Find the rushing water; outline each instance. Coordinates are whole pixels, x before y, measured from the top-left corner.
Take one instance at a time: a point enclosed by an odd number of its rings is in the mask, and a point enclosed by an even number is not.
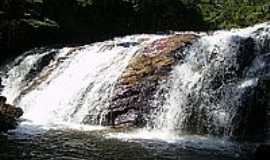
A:
[[[167,82],[160,87],[162,91],[167,88],[168,92],[165,96],[165,101],[161,103],[160,97],[157,97],[152,104],[159,109],[150,118],[148,130],[157,130],[174,134],[180,134],[185,131],[200,133],[222,134],[229,137],[233,134],[235,127],[239,127],[236,121],[237,114],[239,114],[239,108],[247,106],[247,103],[254,103],[252,96],[256,96],[253,93],[261,80],[269,79],[269,61],[268,59],[270,51],[270,38],[269,25],[262,24],[257,26],[240,30],[226,31],[222,31],[216,32],[211,35],[202,36],[200,39],[182,53],[185,58],[175,66],[171,74],[171,81]]]
[[[149,117],[147,125],[144,129],[114,129],[100,126],[102,120],[107,112],[114,87],[117,81],[128,65],[130,60],[138,55],[143,48],[152,42],[169,35],[136,35],[74,48],[50,49],[35,49],[24,54],[2,69],[3,82],[5,86],[2,94],[6,96],[10,103],[20,107],[25,111],[22,122],[17,130],[9,132],[7,138],[1,135],[0,159],[116,159],[181,159],[185,160],[234,159],[252,159],[253,148],[250,143],[236,142],[229,138],[234,134],[234,128],[241,126],[236,122],[242,120],[237,117],[238,110],[246,103],[250,103],[248,95],[255,89],[261,81],[269,78],[270,28],[268,22],[245,29],[229,31],[220,31],[209,34],[201,34],[199,39],[181,53],[184,58],[175,66],[170,74],[170,80],[162,82],[157,92],[167,90],[163,93],[164,98],[158,97],[151,102],[156,109]],[[90,121],[91,125],[85,123],[86,119]]]
[[[140,35],[138,36],[132,36],[121,39],[94,44],[77,48],[65,48],[57,50],[53,49],[43,53],[36,53],[28,55],[24,55],[16,60],[18,62],[8,67],[7,78],[2,80],[6,86],[2,94],[6,96],[10,103],[24,108],[24,118],[31,121],[35,124],[41,124],[45,125],[66,123],[73,124],[78,124],[82,123],[89,112],[95,115],[99,115],[102,111],[108,107],[109,99],[114,85],[132,57],[136,56],[137,51],[145,45],[162,36],[154,36]],[[98,117],[90,117],[95,124],[99,124]],[[48,57],[48,54],[53,56]],[[123,46],[129,44],[129,46]]]

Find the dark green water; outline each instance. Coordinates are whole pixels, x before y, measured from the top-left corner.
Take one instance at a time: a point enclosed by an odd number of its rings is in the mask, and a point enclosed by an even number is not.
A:
[[[178,142],[170,143],[158,140],[147,140],[139,139],[127,140],[112,138],[106,138],[105,135],[109,132],[117,132],[112,130],[92,131],[87,131],[61,130],[50,130],[43,133],[33,135],[25,133],[15,132],[11,132],[7,135],[1,135],[0,142],[0,160],[40,160],[38,159],[51,160],[175,160],[173,159],[182,160],[239,160],[252,159],[252,152],[250,148],[245,145],[241,145],[236,143],[230,142],[219,143],[217,139],[206,139],[201,141],[191,137],[190,139],[184,140]]]

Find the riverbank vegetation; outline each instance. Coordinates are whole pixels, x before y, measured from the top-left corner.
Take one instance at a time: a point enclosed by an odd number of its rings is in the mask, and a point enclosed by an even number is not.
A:
[[[270,20],[270,4],[269,0],[157,0],[61,0],[0,0],[0,52],[6,54],[1,54],[0,58],[4,59],[14,53],[20,53],[24,50],[34,47],[56,44],[74,45],[88,43],[95,41],[100,41],[117,36],[121,36],[129,34],[146,33],[162,33],[170,31],[184,31],[188,30],[197,31],[205,31],[219,29],[228,29],[234,27],[243,27]]]

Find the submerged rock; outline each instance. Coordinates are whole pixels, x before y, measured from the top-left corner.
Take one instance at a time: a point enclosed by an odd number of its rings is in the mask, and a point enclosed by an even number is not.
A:
[[[126,124],[130,125],[143,126],[146,122],[146,113],[149,113],[152,109],[150,105],[150,101],[153,97],[158,87],[157,87],[162,81],[166,81],[172,68],[181,58],[181,51],[186,45],[190,44],[195,40],[197,36],[193,34],[176,34],[167,38],[163,38],[155,41],[141,50],[142,54],[138,54],[138,56],[132,59],[127,68],[123,73],[117,83],[113,92],[113,96],[109,111],[106,116],[105,120],[102,124],[109,125],[119,125]]]
[[[15,128],[17,124],[17,119],[23,115],[23,110],[12,105],[8,104],[6,104],[6,97],[2,96],[0,96],[0,132],[5,132],[10,129],[15,129]]]

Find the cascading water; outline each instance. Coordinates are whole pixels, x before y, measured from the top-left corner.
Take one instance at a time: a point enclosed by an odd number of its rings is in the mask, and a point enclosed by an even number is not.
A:
[[[155,109],[147,114],[147,126],[143,129],[155,133],[164,133],[166,137],[173,135],[183,134],[187,132],[198,134],[213,134],[229,136],[240,134],[241,130],[248,132],[254,129],[254,125],[247,126],[248,122],[253,120],[250,115],[251,111],[258,112],[264,109],[255,109],[251,105],[263,106],[265,102],[261,100],[256,101],[255,98],[262,95],[255,90],[263,90],[264,82],[269,79],[269,69],[270,37],[270,27],[268,22],[250,28],[228,31],[220,31],[209,34],[199,34],[196,41],[182,50],[176,50],[178,57],[177,63],[173,68],[168,78],[155,88],[157,95],[155,100],[151,99],[151,104]],[[6,76],[3,80],[5,87],[2,94],[6,96],[10,103],[23,108],[25,112],[24,117],[34,123],[43,125],[68,123],[68,125],[85,123],[89,124],[100,125],[109,113],[115,86],[128,66],[131,60],[140,54],[146,45],[154,45],[148,49],[152,52],[152,48],[161,50],[166,48],[166,40],[154,43],[154,41],[171,36],[165,35],[135,35],[104,42],[75,48],[69,48],[46,50],[47,49],[34,50],[18,58],[1,72]],[[127,112],[127,116],[122,116],[128,120],[130,111],[117,110],[117,113]],[[140,70],[141,77],[147,75],[147,70]],[[120,96],[124,99],[138,90]],[[125,108],[134,110],[137,108],[127,106],[131,103],[127,101]],[[159,58],[154,63],[163,63]],[[159,98],[160,93],[165,98]],[[129,79],[133,83],[134,77]],[[152,67],[147,67],[151,72]],[[171,59],[167,59],[166,64]]]
[[[102,119],[102,114],[108,106],[112,90],[118,78],[128,64],[129,60],[136,55],[137,51],[150,42],[163,36],[137,35],[139,36],[130,36],[122,39],[118,39],[76,48],[72,48],[54,49],[46,51],[32,51],[38,53],[28,53],[20,57],[13,63],[6,68],[7,72],[3,81],[5,87],[2,94],[6,96],[10,103],[22,107],[25,113],[24,118],[29,120],[36,124],[40,124],[44,125],[65,123],[74,124],[82,124],[86,118],[93,124],[100,124],[99,120]],[[96,117],[89,117],[88,114],[90,113]]]
[[[190,132],[198,134],[210,133],[213,134],[222,134],[226,136],[230,136],[249,127],[248,120],[243,120],[249,113],[242,113],[254,110],[254,117],[257,116],[255,112],[262,110],[263,100],[258,100],[264,96],[253,90],[259,90],[261,81],[270,79],[269,74],[270,32],[270,28],[269,24],[262,24],[251,28],[229,31],[222,31],[216,32],[211,35],[203,35],[198,41],[188,48],[182,53],[184,59],[176,65],[171,73],[171,80],[162,85],[161,89],[167,88],[168,92],[165,96],[165,102],[161,103],[159,97],[153,101],[153,105],[161,104],[156,111],[151,117],[149,122],[148,130],[156,130],[155,132],[176,134],[180,134],[184,132]],[[256,125],[262,127],[262,121],[258,121]],[[254,121],[259,119],[254,118]]]
[[[266,123],[270,120],[266,113],[269,103],[269,69],[270,63],[269,59],[270,47],[270,28],[269,23],[264,23],[250,28],[228,31],[218,31],[211,34],[201,34],[198,40],[178,53],[182,59],[173,68],[168,79],[161,82],[151,106],[156,109],[148,116],[147,127],[128,134],[109,134],[109,136],[115,137],[136,139],[138,138],[171,140],[180,139],[186,135],[195,134],[203,134],[218,135],[222,137],[240,137],[244,138],[254,136],[261,136],[264,131],[267,127]]]
[[[182,159],[186,160],[209,159],[222,159],[227,160],[252,159],[255,144],[250,147],[223,137],[258,135],[269,141],[270,137],[270,100],[270,23],[263,23],[250,28],[228,31],[220,31],[207,34],[182,33],[171,35],[136,35],[74,48],[50,49],[34,49],[21,56],[3,68],[0,73],[4,86],[2,94],[7,97],[9,103],[24,109],[24,120],[17,131],[9,133],[10,137],[6,146],[0,136],[0,158],[8,152],[16,159],[124,159],[132,158],[143,159]],[[110,125],[128,126],[128,124],[146,126],[141,129],[132,128],[108,129],[88,132],[84,130],[103,123]],[[128,139],[128,142],[106,139],[116,137],[122,139]],[[53,129],[35,133],[41,128]],[[128,143],[130,140],[137,143]],[[81,125],[86,123],[88,127]],[[76,129],[75,131],[66,128]]]

